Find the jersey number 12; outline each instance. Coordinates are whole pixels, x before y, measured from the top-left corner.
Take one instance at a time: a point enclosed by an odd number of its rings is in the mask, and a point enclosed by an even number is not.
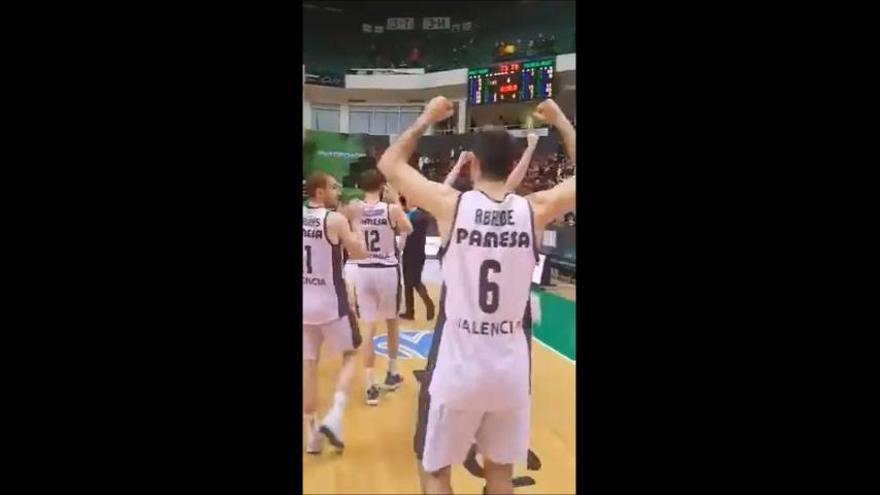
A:
[[[365,230],[364,233],[365,238],[365,242],[367,249],[371,252],[380,252],[380,247],[376,245],[379,240],[379,232],[375,230]]]

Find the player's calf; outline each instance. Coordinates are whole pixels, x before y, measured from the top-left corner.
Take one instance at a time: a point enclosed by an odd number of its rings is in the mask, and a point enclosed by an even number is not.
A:
[[[398,389],[404,380],[400,375],[397,366],[397,360],[399,348],[399,328],[397,319],[387,319],[386,322],[388,333],[387,339],[388,345],[388,368],[384,384],[384,389],[393,391]]]
[[[436,471],[432,472],[421,470],[422,474],[422,485],[425,494],[447,494],[452,493],[451,480],[451,466],[447,466]]]
[[[513,482],[513,468],[512,464],[496,464],[489,459],[484,457],[484,474],[486,482],[485,493],[490,495],[497,494],[512,494],[514,489]]]

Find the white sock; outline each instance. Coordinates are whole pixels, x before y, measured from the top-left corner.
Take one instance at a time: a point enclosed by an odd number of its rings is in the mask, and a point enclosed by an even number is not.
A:
[[[334,396],[334,403],[330,412],[328,415],[341,415],[344,409],[347,398],[346,393],[341,391],[337,391]]]
[[[388,370],[388,371],[391,375],[395,375],[398,374],[397,365],[397,360],[395,359],[389,359]]]
[[[375,384],[373,373],[373,368],[366,368],[365,371],[366,380],[367,384],[367,389]]]

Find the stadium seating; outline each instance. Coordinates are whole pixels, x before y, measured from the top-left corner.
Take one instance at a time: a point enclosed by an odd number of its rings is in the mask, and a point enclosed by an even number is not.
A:
[[[539,2],[518,4],[516,9],[510,9],[505,2],[492,2],[497,7],[465,9],[458,7],[447,12],[436,12],[431,15],[452,17],[453,24],[468,19],[474,24],[472,31],[424,31],[418,26],[414,31],[386,31],[380,34],[362,32],[362,24],[381,25],[386,17],[412,16],[419,20],[423,14],[407,13],[405,2],[387,14],[365,12],[359,16],[341,16],[319,9],[304,9],[304,61],[308,71],[342,74],[352,68],[400,67],[402,61],[410,68],[414,64],[409,60],[413,48],[417,48],[419,56],[415,66],[431,71],[488,65],[496,61],[499,42],[515,47],[515,52],[505,54],[510,59],[535,57],[550,53],[566,53],[574,51],[574,32],[570,20],[574,15],[574,2]],[[540,42],[539,35],[545,40],[555,39],[552,48],[549,42]]]

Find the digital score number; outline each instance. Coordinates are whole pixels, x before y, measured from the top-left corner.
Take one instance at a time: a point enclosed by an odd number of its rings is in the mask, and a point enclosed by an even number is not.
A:
[[[542,59],[533,61],[515,62],[497,64],[487,68],[469,69],[468,74],[468,90],[469,104],[477,105],[525,101],[549,98],[553,95],[552,91],[555,63],[555,59]]]

